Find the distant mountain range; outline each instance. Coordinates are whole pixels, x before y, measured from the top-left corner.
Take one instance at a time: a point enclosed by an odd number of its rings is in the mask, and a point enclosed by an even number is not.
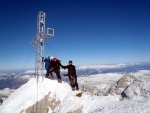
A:
[[[115,73],[113,72],[121,73],[125,73],[136,72],[140,70],[150,70],[150,63],[132,63],[128,64],[124,64],[108,65],[88,65],[88,66],[86,65],[77,67],[77,72],[78,76],[83,76],[96,74],[105,73]]]
[[[150,63],[131,63],[129,64],[124,64],[108,65],[91,65],[77,66],[76,68],[78,77],[79,76],[85,76],[97,74],[102,73],[116,73],[114,72],[120,73],[124,73],[135,72],[139,70],[150,70]],[[34,70],[31,70],[27,71],[18,73],[20,74],[16,73],[0,73],[0,90],[4,89],[5,88],[16,89],[18,88],[25,83],[28,82],[29,79],[33,77],[34,77]],[[67,74],[67,70],[63,70],[62,68],[61,73],[61,75]],[[44,75],[46,72],[47,71],[44,71]]]
[[[27,80],[31,79],[29,78],[33,76],[31,75],[23,75],[25,74],[21,75],[18,75],[14,73],[12,74],[0,74],[0,82],[1,86],[0,84],[0,90],[5,89],[3,88],[17,89],[18,88],[25,83],[29,81]]]

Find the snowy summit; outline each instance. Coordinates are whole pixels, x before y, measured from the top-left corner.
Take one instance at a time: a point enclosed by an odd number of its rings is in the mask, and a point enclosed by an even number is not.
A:
[[[31,78],[28,82],[12,93],[7,100],[5,100],[3,104],[0,108],[0,113],[34,113],[32,112],[39,113],[95,113],[138,113],[136,112],[145,113],[150,113],[150,98],[149,100],[150,95],[149,91],[150,91],[149,87],[150,83],[150,70],[140,70],[140,71],[127,74],[117,73],[112,73],[100,74],[92,75],[84,77],[78,77],[79,84],[80,88],[80,91],[72,91],[70,85],[66,82],[58,83],[57,80],[52,80],[44,78],[42,83],[42,78],[39,79],[38,84],[35,78]]]

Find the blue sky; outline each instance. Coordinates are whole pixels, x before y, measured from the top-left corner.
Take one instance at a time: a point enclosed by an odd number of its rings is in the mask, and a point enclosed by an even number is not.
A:
[[[47,45],[45,45],[45,56],[49,55],[56,57],[61,60],[62,64],[67,65],[69,60],[73,60],[75,65],[105,64],[123,63],[140,62],[149,62],[150,60],[150,0],[36,0],[0,0],[0,15],[1,13],[0,22],[0,54],[0,70],[2,70],[30,68],[34,67],[35,61],[35,47],[30,45],[30,40],[34,38],[36,34],[37,15],[40,10],[46,13],[46,27],[49,28],[50,27],[55,29],[55,36],[47,40]]]

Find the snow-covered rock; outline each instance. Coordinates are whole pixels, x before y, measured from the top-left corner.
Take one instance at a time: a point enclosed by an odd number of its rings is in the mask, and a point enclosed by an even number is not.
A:
[[[115,84],[110,88],[109,93],[111,94],[116,93],[114,94],[121,95],[122,97],[133,98],[135,96],[139,96],[150,97],[150,90],[145,89],[145,84],[146,86],[144,79],[143,81],[140,79],[132,75],[128,74],[124,76],[122,78],[116,82],[116,84]]]

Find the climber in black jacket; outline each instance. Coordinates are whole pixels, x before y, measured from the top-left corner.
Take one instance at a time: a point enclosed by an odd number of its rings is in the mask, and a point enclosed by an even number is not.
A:
[[[76,69],[74,65],[72,65],[72,61],[69,61],[69,65],[65,66],[62,65],[62,68],[65,69],[67,68],[68,69],[68,75],[71,85],[72,86],[73,90],[75,89],[75,90],[79,90],[79,88],[78,88],[78,83],[77,83],[77,75],[76,75]],[[76,89],[75,88],[76,88]]]

